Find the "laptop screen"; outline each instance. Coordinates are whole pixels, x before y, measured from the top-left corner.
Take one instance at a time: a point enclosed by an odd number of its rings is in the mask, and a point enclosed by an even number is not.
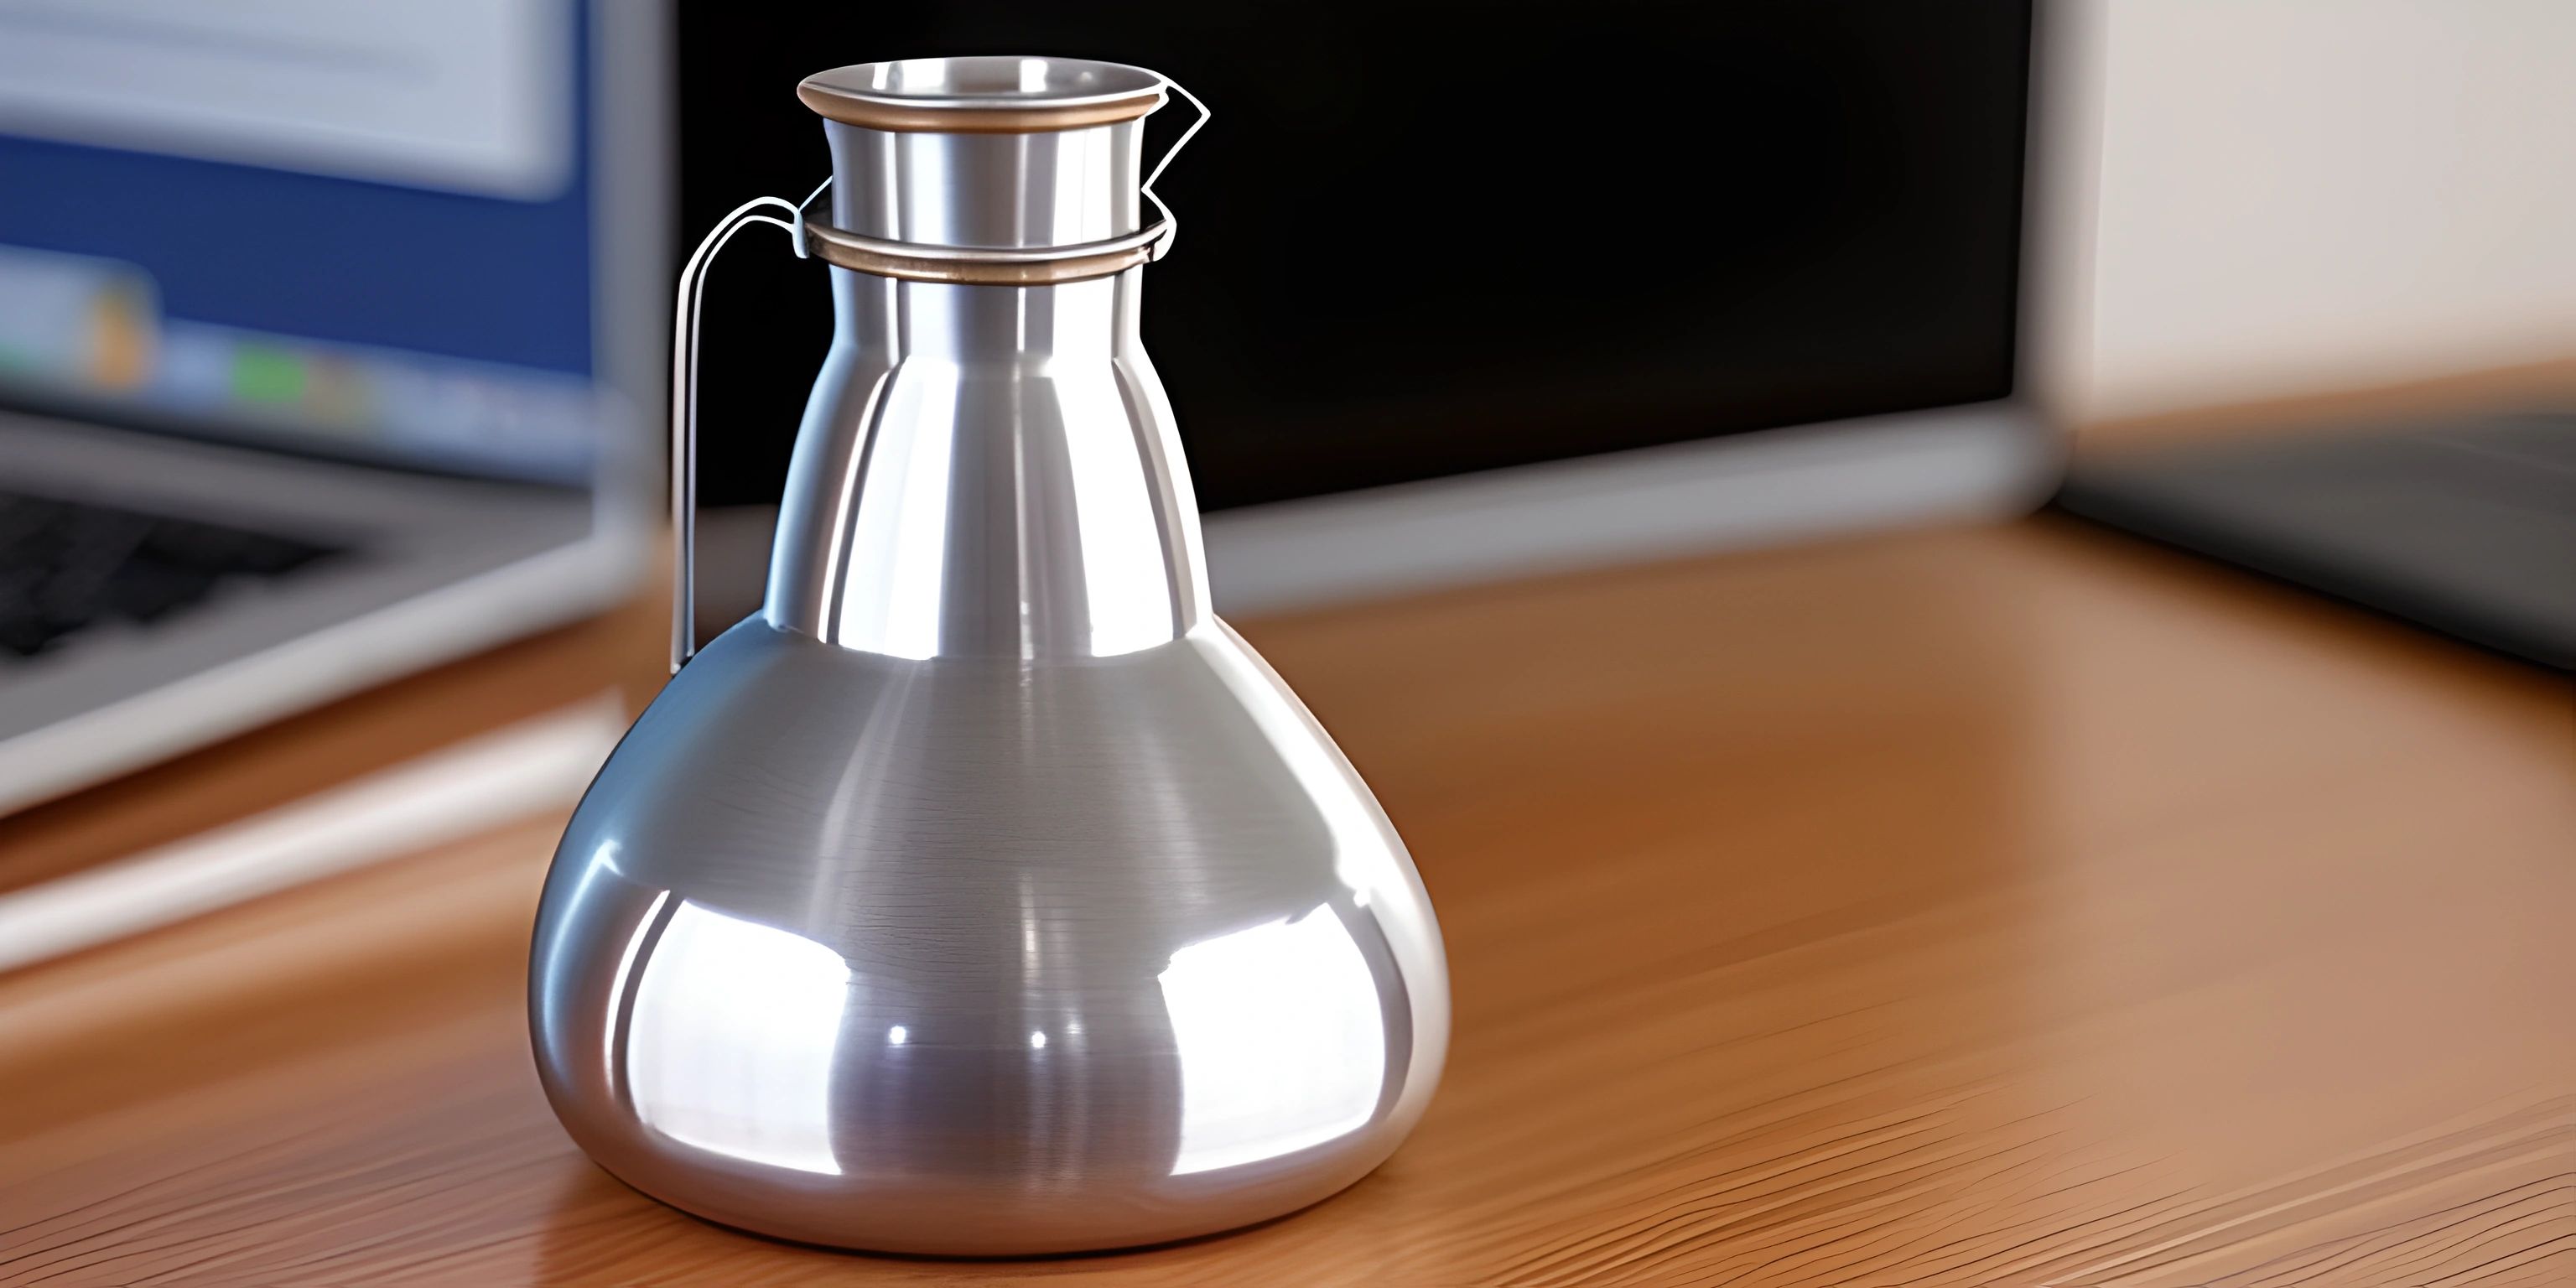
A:
[[[1050,0],[954,0],[856,5],[790,0],[747,22],[738,7],[699,3],[679,9],[683,226],[697,230],[754,193],[802,194],[826,171],[821,128],[787,90],[802,76],[839,63],[943,54],[1050,53],[1136,63],[1168,74],[1210,103],[1216,116],[1157,186],[1183,225],[1172,255],[1145,273],[1142,334],[1170,394],[1202,506],[1218,509],[1783,426],[2000,399],[2013,392],[2031,13],[2028,0],[1817,0],[1772,4],[1599,0],[1581,4],[1459,6],[1326,0],[1145,0],[1111,10]],[[768,245],[729,256],[710,296],[706,388],[705,494],[710,502],[772,500],[831,321],[813,271]],[[1178,100],[1147,123],[1157,152],[1191,116]]]
[[[594,227],[587,22],[576,0],[286,0],[211,5],[160,0],[8,0],[0,5],[0,398],[99,419],[469,473],[575,482],[586,479],[609,401],[594,382]]]

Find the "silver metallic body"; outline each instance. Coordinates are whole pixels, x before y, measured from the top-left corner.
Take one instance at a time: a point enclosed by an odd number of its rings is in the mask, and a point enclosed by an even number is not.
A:
[[[575,814],[549,876],[531,959],[531,1023],[541,1080],[570,1133],[606,1167],[646,1192],[716,1220],[788,1238],[888,1251],[958,1254],[1057,1253],[1187,1238],[1283,1214],[1338,1191],[1384,1160],[1423,1112],[1447,1048],[1448,1004],[1440,936],[1411,861],[1369,791],[1291,692],[1209,608],[1195,508],[1163,390],[1136,337],[1142,269],[1034,288],[903,281],[829,267],[838,329],[800,431],[764,609],[701,649],[637,723]],[[833,224],[871,238],[946,246],[1021,248],[1094,243],[1138,230],[1138,120],[1032,133],[888,132],[833,122]]]
[[[1207,615],[1194,505],[1162,388],[1136,336],[1142,268],[1086,281],[1021,288],[902,281],[829,268],[839,325],[800,433],[774,546],[766,614],[774,624],[846,646],[912,658],[935,654],[1059,658],[1110,656],[1178,639]],[[887,239],[1002,247],[1096,242],[1137,228],[1137,121],[1049,135],[893,134],[827,124],[835,148],[834,222]],[[1060,172],[1101,194],[1091,202],[1051,204],[1033,193]],[[960,202],[958,191],[1009,194],[982,211]],[[915,204],[890,206],[894,193],[926,189]]]

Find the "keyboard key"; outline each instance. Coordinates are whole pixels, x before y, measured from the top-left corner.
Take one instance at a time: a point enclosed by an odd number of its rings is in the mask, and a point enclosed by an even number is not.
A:
[[[226,582],[281,577],[347,552],[345,548],[277,534],[108,506],[0,491],[0,659],[34,657],[87,628],[112,621],[150,626],[205,600]]]

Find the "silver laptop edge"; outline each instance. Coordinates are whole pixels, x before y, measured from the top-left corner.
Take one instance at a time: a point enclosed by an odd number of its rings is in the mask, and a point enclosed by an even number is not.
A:
[[[2039,503],[2056,479],[2054,436],[2034,410],[2017,400],[1788,428],[1220,512],[1204,525],[1212,589],[1221,612],[1251,614],[1698,552],[1778,543],[1875,527],[2009,517]]]

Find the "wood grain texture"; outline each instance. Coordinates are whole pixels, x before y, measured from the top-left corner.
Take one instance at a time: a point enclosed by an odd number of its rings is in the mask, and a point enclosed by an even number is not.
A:
[[[1458,1009],[1450,1074],[1418,1134],[1376,1175],[1313,1210],[1249,1231],[1170,1248],[1054,1261],[952,1262],[852,1256],[751,1238],[698,1222],[624,1189],[570,1148],[536,1094],[520,1003],[525,937],[553,819],[0,980],[0,1284],[1097,1284],[2383,1285],[2576,1283],[2576,705],[2552,677],[2048,521],[1558,579],[1254,624],[1248,632],[1344,742],[1412,843],[1448,932]]]

